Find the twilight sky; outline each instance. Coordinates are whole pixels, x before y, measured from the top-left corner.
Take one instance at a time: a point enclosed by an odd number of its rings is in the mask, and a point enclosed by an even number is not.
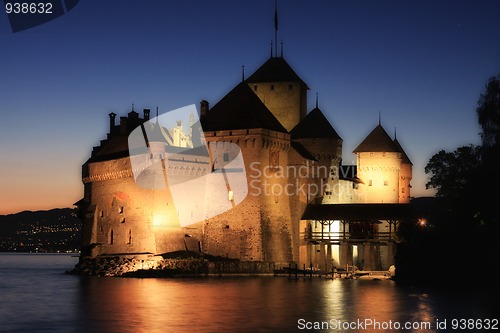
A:
[[[109,112],[123,116],[131,110],[132,102],[140,114],[144,108],[159,109],[161,113],[207,99],[212,106],[240,81],[242,64],[247,77],[270,57],[270,43],[274,36],[274,0],[233,1],[203,0],[172,1],[156,0],[84,0],[63,16],[31,29],[13,33],[3,7],[0,16],[0,214],[70,206],[82,197],[81,166],[90,155],[91,149],[106,137]],[[344,164],[354,163],[352,151],[377,124],[380,111],[383,126],[390,135],[397,129],[397,136],[413,163],[412,193],[415,197],[433,195],[433,191],[424,190],[427,179],[424,168],[431,156],[441,149],[451,151],[460,146],[480,143],[475,107],[488,78],[500,73],[500,0],[379,1],[367,0],[345,1],[282,1],[278,2],[279,14],[278,40],[284,42],[284,57],[309,87],[309,110],[313,109],[317,92],[320,107],[344,141]]]

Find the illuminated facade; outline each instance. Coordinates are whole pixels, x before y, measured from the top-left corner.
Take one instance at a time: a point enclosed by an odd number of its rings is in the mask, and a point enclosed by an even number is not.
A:
[[[357,165],[342,165],[342,140],[318,106],[306,113],[308,87],[282,57],[271,57],[255,72],[236,86],[211,108],[206,100],[200,103],[200,124],[190,117],[189,128],[185,130],[180,120],[175,128],[164,128],[157,124],[147,130],[154,134],[150,139],[145,157],[150,165],[142,175],[151,179],[167,179],[174,173],[178,179],[207,174],[221,168],[217,163],[230,162],[229,145],[237,145],[243,158],[248,195],[236,205],[233,191],[228,187],[219,192],[207,177],[199,186],[208,189],[203,207],[194,205],[176,205],[168,186],[161,188],[138,187],[129,153],[127,138],[133,130],[150,123],[150,111],[145,109],[142,118],[133,109],[115,125],[115,113],[110,114],[110,132],[83,166],[84,199],[80,202],[84,218],[83,257],[105,256],[150,257],[178,251],[187,251],[248,261],[272,263],[276,267],[287,266],[291,263],[321,269],[351,265],[370,270],[387,269],[392,263],[396,225],[403,215],[401,210],[410,200],[411,163],[397,140],[391,139],[379,124],[356,149]],[[217,215],[200,218],[198,222],[183,226],[179,219],[198,214],[200,210],[230,203],[231,208]],[[194,143],[200,138],[195,129],[201,124],[207,148],[197,147]]]

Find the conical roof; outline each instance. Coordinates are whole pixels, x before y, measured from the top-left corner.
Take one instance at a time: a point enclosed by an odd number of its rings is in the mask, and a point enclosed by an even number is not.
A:
[[[271,57],[259,68],[251,75],[245,81],[249,83],[268,82],[300,82],[307,87],[307,84],[301,79],[284,59],[283,57]]]
[[[279,132],[288,133],[288,132],[245,82],[241,82],[208,111],[206,115],[200,119],[204,131],[228,130],[243,129],[263,128]]]
[[[316,107],[307,114],[290,132],[293,139],[306,138],[330,138],[342,140],[341,138],[324,115],[320,109]]]
[[[402,154],[402,161],[404,164],[408,164],[412,165],[412,163],[411,161],[402,147],[398,140],[395,137],[394,142],[396,146],[397,146],[399,150]]]
[[[394,142],[379,123],[372,131],[354,150],[353,153],[370,152],[400,152],[400,150]]]

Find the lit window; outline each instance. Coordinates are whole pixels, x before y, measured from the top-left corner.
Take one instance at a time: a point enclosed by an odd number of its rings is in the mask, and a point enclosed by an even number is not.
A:
[[[228,193],[228,197],[229,201],[233,201],[234,197],[233,191],[231,189]]]

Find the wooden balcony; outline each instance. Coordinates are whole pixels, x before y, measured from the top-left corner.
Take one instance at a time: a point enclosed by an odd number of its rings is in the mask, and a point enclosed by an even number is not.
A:
[[[395,242],[397,238],[394,232],[361,233],[337,232],[329,232],[325,231],[321,232],[311,231],[306,231],[301,233],[301,239],[307,240],[312,242],[317,241],[334,244],[339,244],[343,242],[355,243],[366,242]]]

